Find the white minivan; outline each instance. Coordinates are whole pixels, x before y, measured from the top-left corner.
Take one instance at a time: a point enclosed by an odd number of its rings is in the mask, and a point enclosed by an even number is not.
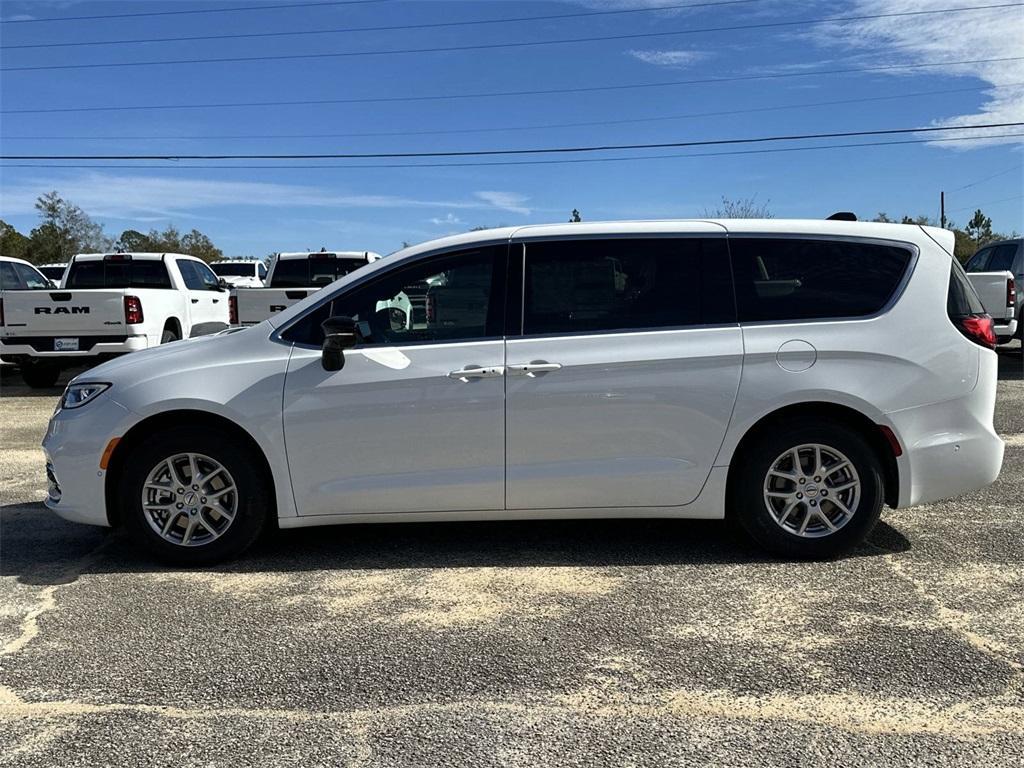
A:
[[[256,326],[149,350],[101,365],[69,383],[44,439],[49,487],[47,506],[69,520],[128,528],[164,559],[188,565],[238,555],[271,523],[286,528],[346,523],[488,519],[629,517],[726,518],[770,551],[789,557],[828,557],[863,542],[885,505],[896,508],[941,499],[985,486],[1000,473],[1004,445],[993,429],[997,368],[992,324],[952,254],[953,233],[929,227],[845,221],[722,220],[567,224],[478,231],[412,247],[360,269]]]

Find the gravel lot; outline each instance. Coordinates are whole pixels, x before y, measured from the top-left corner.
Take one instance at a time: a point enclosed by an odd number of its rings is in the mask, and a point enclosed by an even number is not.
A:
[[[540,766],[769,765],[1020,765],[1024,758],[1024,380],[1019,348],[1002,356],[996,426],[1009,442],[1002,475],[994,486],[954,501],[887,513],[866,547],[843,561],[807,564],[767,560],[712,522],[628,521],[363,526],[281,532],[241,561],[211,571],[170,571],[141,558],[121,535],[63,522],[42,508],[45,481],[39,444],[58,392],[33,393],[5,370],[0,408],[0,566],[0,766],[193,765]]]

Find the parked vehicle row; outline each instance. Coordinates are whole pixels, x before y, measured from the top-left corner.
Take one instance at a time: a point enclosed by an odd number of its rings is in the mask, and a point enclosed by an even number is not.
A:
[[[254,325],[291,306],[336,280],[380,258],[378,254],[367,251],[327,251],[323,249],[318,252],[282,252],[273,257],[265,282],[266,287],[247,287],[238,285],[233,294],[237,313],[233,322],[245,326]]]
[[[113,254],[81,254],[74,257],[67,268],[59,289],[37,290],[7,290],[0,291],[0,356],[5,362],[18,364],[25,382],[34,388],[54,385],[62,367],[80,365],[178,340],[217,332],[229,326],[229,292],[203,260],[182,254],[146,253],[117,253]]]
[[[864,541],[885,505],[904,508],[987,486],[1000,472],[1004,446],[993,427],[997,372],[994,325],[953,253],[954,234],[940,228],[846,221],[721,220],[527,226],[470,233],[412,247],[353,272],[254,326],[107,362],[69,383],[44,439],[49,489],[46,505],[66,519],[103,526],[124,525],[157,554],[178,564],[206,563],[238,554],[274,523],[285,528],[364,522],[603,517],[725,518],[769,550],[791,557],[828,557]]]

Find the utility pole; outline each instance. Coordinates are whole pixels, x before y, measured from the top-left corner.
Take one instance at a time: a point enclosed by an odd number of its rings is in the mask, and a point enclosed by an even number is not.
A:
[[[943,229],[946,228],[945,201],[944,191],[940,191],[940,225]]]

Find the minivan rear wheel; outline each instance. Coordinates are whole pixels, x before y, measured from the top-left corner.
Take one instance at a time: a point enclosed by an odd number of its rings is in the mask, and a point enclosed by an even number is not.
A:
[[[730,515],[748,536],[767,550],[785,557],[814,559],[831,557],[845,552],[863,542],[878,521],[884,498],[884,476],[880,461],[868,441],[857,431],[845,425],[806,421],[761,433],[737,458],[740,462],[730,494]]]
[[[208,433],[197,427],[184,426],[165,430],[148,440],[133,453],[120,479],[119,490],[122,518],[131,534],[162,560],[178,565],[205,565],[236,556],[249,547],[260,534],[272,508],[272,485],[259,469],[265,464],[250,448],[220,434]]]

